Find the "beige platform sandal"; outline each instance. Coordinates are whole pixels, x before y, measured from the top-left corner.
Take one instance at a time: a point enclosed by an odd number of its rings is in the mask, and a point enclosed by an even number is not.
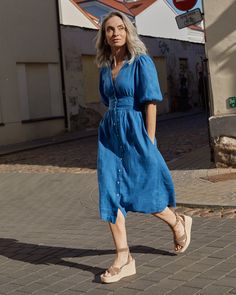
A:
[[[177,250],[175,250],[176,254],[185,252],[189,245],[191,240],[191,236],[192,218],[189,216],[187,216],[183,214],[179,214],[175,212],[174,212],[176,216],[176,222],[174,226],[173,225],[172,230],[174,234],[174,242],[175,246],[179,246],[182,247]],[[179,238],[176,237],[174,229],[179,222],[181,222],[184,228],[184,234]]]
[[[135,259],[131,258],[128,255],[128,260],[126,264],[124,264],[121,268],[112,266],[108,269],[107,269],[105,273],[104,273],[100,276],[101,280],[101,282],[106,283],[112,283],[117,282],[123,278],[126,277],[136,274],[136,272]],[[122,249],[122,251],[129,249],[127,247],[126,249]]]

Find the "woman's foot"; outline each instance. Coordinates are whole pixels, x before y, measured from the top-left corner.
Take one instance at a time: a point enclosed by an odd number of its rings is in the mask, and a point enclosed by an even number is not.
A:
[[[136,273],[135,262],[130,253],[128,248],[124,248],[117,251],[116,259],[115,260],[111,267],[105,271],[106,272],[101,275],[101,281],[104,283],[110,283],[119,281],[121,278],[126,277],[132,275]]]
[[[176,222],[174,226],[172,228],[174,235],[175,252],[178,253],[183,253],[188,247],[190,243],[191,238],[191,234],[192,218],[188,216],[181,214],[180,216],[179,214],[175,212],[176,218]]]

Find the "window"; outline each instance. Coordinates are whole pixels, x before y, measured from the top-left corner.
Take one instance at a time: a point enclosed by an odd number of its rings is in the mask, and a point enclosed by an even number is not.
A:
[[[18,88],[19,92],[19,96],[21,107],[22,120],[27,120],[47,118],[55,117],[59,116],[63,116],[63,108],[60,77],[60,69],[58,64],[49,63],[18,63],[17,66]]]
[[[188,59],[186,58],[179,58],[179,67],[180,73],[185,73],[188,69]]]

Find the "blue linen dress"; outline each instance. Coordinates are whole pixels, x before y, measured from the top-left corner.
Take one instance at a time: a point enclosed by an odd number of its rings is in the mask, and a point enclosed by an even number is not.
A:
[[[118,207],[125,217],[128,211],[147,213],[162,212],[167,206],[176,207],[174,188],[171,176],[168,168],[164,160],[157,147],[156,138],[153,144],[147,133],[144,121],[143,113],[145,102],[156,101],[162,101],[162,96],[159,85],[156,69],[152,59],[147,55],[138,55],[131,64],[127,62],[123,65],[114,81],[112,79],[112,71],[110,66],[101,68],[99,88],[102,102],[110,108],[105,113],[99,125],[98,132],[98,143],[97,172],[99,192],[99,206],[101,219],[114,223],[116,222]]]

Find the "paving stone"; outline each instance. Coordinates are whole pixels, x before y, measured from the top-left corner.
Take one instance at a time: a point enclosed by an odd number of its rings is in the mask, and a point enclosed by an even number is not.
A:
[[[164,267],[160,268],[160,271],[165,273],[172,274],[173,274],[185,268],[183,267],[185,266],[181,265],[172,263],[173,264],[170,264]]]
[[[55,293],[63,291],[73,287],[73,285],[76,285],[75,283],[73,284],[72,283],[65,280],[63,280],[61,281],[46,287],[45,289],[46,291],[55,292]]]
[[[216,295],[220,295],[229,294],[228,292],[233,289],[230,287],[220,286],[212,285],[208,287],[203,289],[201,292],[202,295],[212,295],[212,294]]]
[[[0,285],[8,283],[13,279],[8,278],[10,277],[0,275]]]
[[[213,283],[213,280],[204,278],[197,278],[197,277],[185,283],[185,286],[187,286],[195,288],[203,288]]]
[[[225,248],[224,249],[214,253],[209,256],[209,258],[221,258],[219,259],[225,258],[229,258],[235,255],[235,247],[233,252],[233,249],[229,249]]]
[[[194,256],[191,254],[188,255],[190,256],[186,256],[179,258],[181,259],[176,260],[175,263],[177,265],[182,265],[183,267],[187,267],[195,263],[196,263],[196,257],[192,257]],[[200,257],[198,256],[197,256],[198,258]]]
[[[229,287],[236,288],[236,280],[234,278],[226,276],[226,277],[220,279],[215,282],[215,285],[224,286]]]
[[[9,294],[14,295],[27,295],[25,294],[27,293],[18,291],[14,291]],[[0,293],[1,294],[2,294],[4,293]]]
[[[198,295],[202,295],[202,291],[201,289],[185,286],[181,286],[177,288],[176,289],[171,291],[165,294],[172,295],[196,295],[194,294]]]
[[[55,293],[53,292],[51,292],[43,290],[40,290],[35,292],[32,294],[37,295],[55,295]]]
[[[185,268],[184,271],[197,272],[201,273],[211,268],[213,266],[206,264],[204,264],[200,262],[198,262],[196,263],[191,265]]]
[[[35,282],[39,281],[40,279],[37,274],[34,273],[27,276],[23,277],[22,277],[16,280],[14,280],[14,283],[24,286],[22,285],[25,285]]]
[[[61,295],[78,295],[78,291],[74,291],[67,289],[66,291],[58,293]]]
[[[140,292],[134,289],[127,288],[123,287],[125,288],[120,288],[111,293],[108,294],[110,295],[110,294],[114,295],[112,294],[117,295],[135,295],[139,293]]]
[[[98,283],[96,282],[94,282],[89,280],[84,282],[83,282],[76,285],[70,288],[73,291],[80,291],[85,292],[90,291],[90,290],[95,288],[98,287]]]
[[[199,273],[195,272],[187,271],[182,271],[178,272],[171,276],[169,277],[172,279],[183,281],[188,281],[195,277],[199,276]]]
[[[155,285],[151,287],[144,291],[142,291],[138,292],[135,290],[137,293],[135,294],[150,295],[155,295],[160,294],[162,295],[167,294],[168,291],[170,291],[170,288],[165,287],[167,286],[161,286]],[[128,292],[127,294],[123,294],[125,295],[129,294]]]
[[[160,281],[164,279],[169,277],[170,275],[157,270],[158,271],[153,272],[148,275],[148,280],[151,281],[158,283]]]
[[[155,282],[146,280],[140,279],[137,280],[126,285],[126,289],[127,288],[143,291],[154,284],[154,283]]]
[[[86,294],[93,295],[106,295],[110,293],[110,291],[108,290],[104,290],[103,288],[103,290],[96,288],[96,289],[88,291],[87,293],[86,291]]]
[[[111,284],[105,284],[101,283],[96,287],[99,289],[106,290],[107,292],[107,290],[111,292],[113,292],[118,289],[125,287],[131,282],[124,279],[121,280],[121,281]]]
[[[235,265],[234,263],[230,263],[231,261],[232,260],[227,261],[229,260],[226,260],[222,261],[222,263],[218,264],[213,268],[217,271],[225,271],[227,273],[233,271],[235,269]]]
[[[227,274],[223,271],[216,271],[214,268],[213,266],[213,268],[205,272],[200,275],[196,276],[199,278],[203,278],[217,280],[222,277],[226,275]]]
[[[32,294],[34,292],[41,290],[45,288],[45,286],[37,282],[32,283],[27,285],[27,283],[25,286],[21,286],[21,287],[17,289],[17,291],[26,292],[24,293]]]
[[[201,259],[201,264],[209,265],[211,266],[219,264],[224,261],[222,260],[224,259],[216,258],[207,257],[203,259]]]
[[[2,285],[1,286],[1,292],[3,292],[3,294],[9,294],[9,293],[17,290],[22,286],[12,283],[8,283],[10,284]]]
[[[160,281],[160,282],[156,284],[157,289],[161,288],[159,289],[162,290],[160,289],[172,290],[183,284],[184,282],[180,280],[178,280],[167,278],[168,279],[164,279]]]
[[[143,265],[138,267],[137,268],[138,273],[143,274],[149,274],[155,271],[156,269],[157,268],[153,267],[147,265]]]
[[[227,274],[229,277],[233,277],[236,278],[236,269],[232,271]]]

